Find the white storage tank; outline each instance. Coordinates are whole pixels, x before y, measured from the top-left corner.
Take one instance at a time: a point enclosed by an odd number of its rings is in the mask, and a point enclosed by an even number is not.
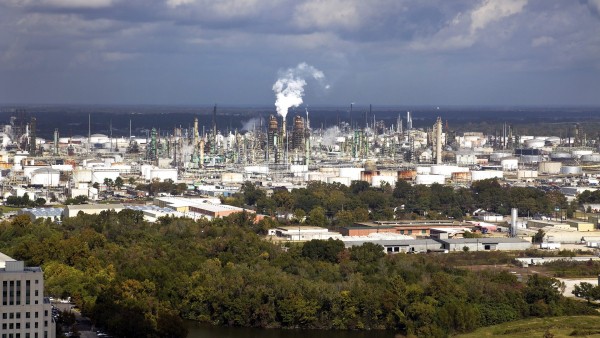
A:
[[[397,176],[386,176],[380,175],[382,176],[373,176],[371,185],[374,187],[381,187],[381,185],[386,183],[393,187],[395,186],[397,180]]]
[[[434,175],[443,175],[447,178],[450,178],[452,175],[452,173],[459,172],[467,172],[470,170],[466,167],[452,166],[436,165],[431,167],[431,174]]]
[[[86,169],[78,169],[80,170],[75,170],[73,173],[73,178],[75,182],[91,182],[92,180],[92,170]]]
[[[339,175],[341,177],[347,177],[351,180],[349,181],[360,180],[361,178],[361,172],[364,171],[364,168],[355,168],[349,167],[351,168],[340,168]]]
[[[505,158],[501,160],[501,165],[503,170],[506,171],[513,171],[518,169],[518,159],[516,158],[510,157],[512,158]]]
[[[511,157],[513,156],[512,153],[504,152],[495,152],[491,154],[490,155],[490,161],[495,162],[499,162],[504,158]]]
[[[559,174],[562,166],[562,162],[540,162],[539,165],[538,171],[541,173],[546,174]]]
[[[518,170],[517,173],[517,177],[518,179],[537,178],[538,176],[538,171],[532,170]]]
[[[178,174],[177,169],[165,168],[166,169],[160,168],[152,168],[149,173],[149,177],[145,178],[150,181],[151,181],[156,179],[160,181],[172,180],[173,182],[177,182],[178,180]]]
[[[444,175],[424,174],[417,174],[415,180],[415,184],[430,185],[436,183],[440,184],[444,184],[445,182],[445,177]]]
[[[328,178],[327,179],[327,183],[333,184],[334,183],[339,183],[346,186],[350,186],[351,181],[350,178],[346,177],[330,177]]]
[[[565,152],[554,152],[550,154],[550,158],[554,160],[567,160],[572,158],[572,157],[571,153]]]
[[[582,168],[578,166],[563,166],[561,169],[560,173],[564,175],[581,175],[582,173]]]
[[[221,176],[221,182],[224,183],[243,183],[244,181],[244,177],[242,173],[232,172],[228,172],[230,173],[223,173]]]
[[[581,157],[581,161],[584,162],[600,162],[600,154],[594,153],[596,154],[592,154],[582,155]]]
[[[59,171],[51,168],[39,168],[33,171],[31,175],[30,184],[34,185],[38,185],[55,187],[59,185],[60,173]]]
[[[503,172],[498,170],[486,170],[482,171],[471,171],[471,175],[472,181],[476,181],[481,180],[496,178],[503,178]]]
[[[592,150],[588,149],[576,149],[578,150],[573,150],[572,153],[573,157],[578,158],[584,155],[590,155],[594,152]]]
[[[422,174],[431,174],[431,167],[416,167],[416,171],[417,175]]]
[[[92,184],[95,183],[103,184],[105,179],[110,179],[114,182],[117,177],[119,177],[120,173],[119,170],[115,169],[107,168],[96,168],[92,170]]]
[[[535,139],[530,140],[526,140],[525,139],[524,144],[526,148],[537,149],[541,148],[545,146],[545,141],[546,140],[537,138]]]

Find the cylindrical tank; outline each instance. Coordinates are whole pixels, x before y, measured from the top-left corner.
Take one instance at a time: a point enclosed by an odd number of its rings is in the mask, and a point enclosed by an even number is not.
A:
[[[416,167],[416,173],[419,174],[430,174],[431,172],[431,167]]]
[[[581,161],[584,162],[600,162],[600,154],[589,154],[587,155],[582,155],[581,157]]]
[[[522,155],[519,159],[520,162],[523,163],[527,164],[538,163],[542,160],[541,156],[537,155]]]
[[[436,165],[431,167],[431,174],[436,175],[443,175],[448,178],[450,178],[453,172],[466,172],[470,170],[466,167],[452,166]]]
[[[565,152],[554,152],[550,154],[550,158],[554,160],[565,160],[573,158],[571,157],[573,156],[569,153]]]
[[[343,185],[350,186],[351,181],[350,178],[346,177],[328,177],[327,179],[327,183],[331,184],[334,183],[339,183]]]
[[[509,158],[503,158],[501,161],[501,165],[504,171],[513,171],[518,169],[518,159],[513,157]]]
[[[415,170],[404,170],[398,172],[398,178],[404,180],[413,180],[416,176],[417,175],[417,171]]]
[[[546,140],[537,138],[535,139],[529,140],[525,140],[524,143],[525,147],[533,149],[537,149],[541,148],[545,146],[545,141]]]
[[[504,152],[495,152],[491,154],[490,155],[490,161],[496,162],[500,162],[503,158],[510,157],[512,156],[512,153]]]
[[[452,181],[459,182],[467,182],[471,180],[471,172],[454,172],[451,177],[452,179]]]
[[[394,187],[397,180],[397,177],[393,176],[373,176],[371,185],[374,187],[381,187],[382,184],[388,184],[392,187]]]
[[[563,163],[559,162],[540,162],[539,165],[539,172],[545,174],[559,174]]]
[[[498,170],[486,170],[482,171],[471,171],[471,177],[472,181],[485,180],[485,179],[498,178],[503,178],[503,172]]]
[[[560,171],[561,174],[566,175],[581,175],[582,173],[582,168],[579,166],[563,166]]]
[[[351,181],[354,180],[360,180],[361,174],[361,172],[365,169],[361,168],[355,168],[351,167],[349,168],[340,168],[339,171],[339,176],[342,177],[346,177],[350,179]]]
[[[415,180],[415,184],[430,185],[434,183],[443,184],[445,183],[445,176],[443,175],[433,175],[421,174],[417,174]]]
[[[573,157],[578,158],[584,155],[590,155],[594,152],[592,150],[588,149],[576,149],[578,150],[573,150],[572,153]]]

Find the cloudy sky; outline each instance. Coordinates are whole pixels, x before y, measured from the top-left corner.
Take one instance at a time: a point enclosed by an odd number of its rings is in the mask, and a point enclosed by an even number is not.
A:
[[[343,104],[354,102],[380,104],[421,105],[600,105],[600,0],[221,0],[0,0],[0,103],[178,104],[268,104],[274,101],[273,85],[279,71],[305,62],[323,71],[330,89],[308,83],[305,100],[309,104]]]

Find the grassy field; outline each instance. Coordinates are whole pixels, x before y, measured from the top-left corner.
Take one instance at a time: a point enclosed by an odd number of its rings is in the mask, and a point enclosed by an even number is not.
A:
[[[3,213],[14,211],[17,211],[23,208],[18,207],[1,206],[0,207],[0,211]]]
[[[561,317],[539,318],[510,322],[488,327],[481,328],[471,333],[456,336],[465,338],[470,337],[532,337],[542,337],[549,332],[548,337],[600,337],[600,317],[596,316],[574,316],[572,317]]]

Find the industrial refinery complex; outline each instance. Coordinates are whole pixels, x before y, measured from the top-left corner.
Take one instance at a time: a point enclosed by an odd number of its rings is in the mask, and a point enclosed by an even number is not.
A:
[[[286,118],[287,114],[270,115],[267,120],[259,119],[246,131],[224,130],[217,125],[217,106],[214,106],[211,126],[199,126],[198,118],[190,114],[190,127],[166,131],[158,126],[148,130],[145,136],[114,137],[94,132],[91,127],[92,114],[88,116],[88,134],[65,137],[56,128],[53,139],[38,138],[36,120],[23,110],[15,110],[0,136],[3,199],[26,196],[31,200],[43,198],[46,206],[22,209],[19,213],[29,215],[32,219],[49,218],[56,221],[80,213],[98,213],[104,210],[132,209],[142,211],[147,220],[154,221],[163,216],[213,219],[244,211],[255,211],[223,204],[221,199],[239,192],[242,184],[248,181],[265,190],[302,188],[312,181],[349,186],[354,181],[364,181],[374,187],[393,186],[400,180],[416,185],[440,184],[466,188],[476,181],[495,178],[512,186],[552,186],[573,200],[581,191],[598,189],[597,171],[600,161],[597,144],[573,126],[569,137],[518,135],[507,125],[491,136],[478,131],[457,133],[449,129],[440,117],[429,128],[414,128],[411,111],[399,113],[395,124],[387,125],[368,111],[360,123],[343,121],[329,127],[312,127],[307,108],[304,114]],[[341,238],[349,247],[367,241],[380,242],[388,253],[434,250],[456,250],[465,246],[451,241],[461,240],[465,231],[482,230],[496,238],[489,243],[484,241],[468,244],[482,250],[521,249],[531,246],[531,236],[539,229],[544,229],[548,242],[563,243],[600,242],[600,232],[596,235],[598,220],[525,220],[505,215],[490,215],[483,212],[479,215],[469,215],[478,222],[463,223],[454,221],[418,222],[391,220],[386,222],[362,223],[335,233],[312,227],[304,229],[272,229],[270,236],[284,240],[309,240],[315,238]],[[154,182],[168,182],[182,186],[180,197],[137,190],[136,186]],[[90,204],[59,206],[78,197]],[[99,204],[107,200],[114,204]]]

